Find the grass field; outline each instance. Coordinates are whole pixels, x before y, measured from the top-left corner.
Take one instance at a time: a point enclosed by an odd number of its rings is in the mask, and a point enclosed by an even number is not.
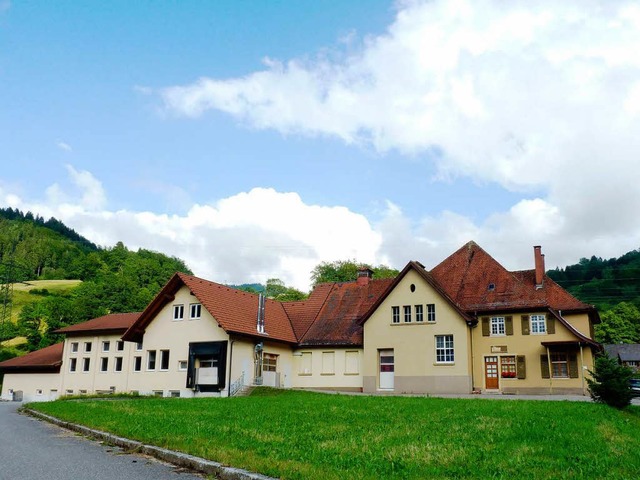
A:
[[[118,400],[61,401],[30,405],[35,409],[65,419],[130,438],[203,457],[276,477],[291,479],[401,478],[406,479],[441,478],[570,479],[594,478],[635,479],[640,471],[640,408],[634,406],[620,412],[604,405],[581,402],[515,401],[448,399],[417,397],[379,397],[330,395],[305,392],[258,389],[252,396],[228,399],[171,399],[149,398]]]

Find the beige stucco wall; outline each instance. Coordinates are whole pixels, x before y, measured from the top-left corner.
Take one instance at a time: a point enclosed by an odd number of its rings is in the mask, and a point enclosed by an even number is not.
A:
[[[60,389],[61,381],[60,373],[10,373],[4,375],[1,397],[4,400],[13,400],[13,392],[21,391],[22,393],[24,402],[34,402],[54,400],[63,393]]]
[[[378,357],[380,349],[393,349],[395,358],[394,393],[467,393],[471,391],[471,366],[469,329],[464,320],[452,306],[417,273],[411,269],[381,304],[364,325],[363,378],[363,387],[366,392],[379,391]],[[453,335],[455,362],[451,364],[436,364],[435,335]],[[425,322],[415,323],[415,312],[411,324],[405,324],[403,316],[403,305],[424,305]],[[426,321],[427,312],[425,304],[435,304],[436,321],[432,323]],[[400,324],[392,324],[392,306],[400,306]],[[411,292],[411,285],[415,285],[415,290]]]
[[[128,382],[131,367],[130,362],[131,352],[136,345],[125,341],[123,351],[117,351],[117,343],[120,339],[120,335],[86,335],[84,336],[72,336],[65,339],[63,354],[63,360],[60,373],[61,379],[61,395],[68,395],[89,394],[104,391],[108,391],[114,387],[116,392],[124,392],[129,391]],[[122,357],[122,371],[115,372],[115,357]],[[108,358],[108,371],[100,372],[101,358]],[[83,360],[88,357],[90,361],[90,368],[88,372],[83,372]],[[71,358],[76,358],[77,363],[75,372],[70,371]],[[109,352],[103,351],[103,341],[109,341]],[[85,342],[91,342],[91,352],[85,352]],[[72,352],[72,346],[74,342],[78,342],[78,352]]]
[[[506,378],[498,378],[499,384],[499,390],[505,393],[564,393],[587,394],[587,386],[584,377],[588,374],[587,369],[593,369],[593,359],[591,349],[583,346],[581,358],[579,351],[577,357],[579,378],[558,378],[546,379],[542,378],[540,355],[546,355],[546,348],[540,344],[543,342],[574,341],[578,339],[559,321],[555,320],[555,334],[535,334],[523,335],[521,325],[521,313],[495,314],[490,316],[513,316],[513,335],[489,336],[483,336],[481,321],[473,331],[474,371],[474,388],[481,390],[486,390],[485,367],[485,356],[525,355],[526,379]],[[588,319],[585,314],[578,316],[567,316],[566,320],[581,331],[588,335],[589,330]],[[526,315],[545,315],[549,319],[549,312],[527,312]],[[501,347],[506,347],[506,351],[501,353],[497,351]]]
[[[363,350],[359,348],[313,347],[315,348],[299,348],[293,352],[293,388],[301,388],[360,391],[362,387],[362,372]],[[333,369],[325,367],[323,372],[323,353],[333,359]],[[303,359],[304,355],[310,355],[311,368],[306,372],[303,368]],[[349,356],[351,371],[347,371],[347,356]]]

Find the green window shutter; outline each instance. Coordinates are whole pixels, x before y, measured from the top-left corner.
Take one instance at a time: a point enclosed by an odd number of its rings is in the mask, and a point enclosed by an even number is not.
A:
[[[505,331],[506,335],[513,335],[513,317],[511,316],[506,316],[505,319]]]
[[[568,357],[568,363],[569,377],[572,378],[579,378],[579,372],[578,368],[577,355],[575,354],[569,354]]]
[[[489,319],[488,317],[484,317],[481,319],[482,323],[482,335],[485,336],[490,336],[490,326]]]
[[[546,319],[546,323],[547,333],[550,334],[555,334],[555,318],[551,317],[547,317]]]
[[[530,333],[530,329],[529,316],[527,315],[522,315],[521,318],[521,323],[522,335],[529,335]]]
[[[541,375],[543,379],[547,379],[550,378],[549,373],[549,367],[548,358],[546,354],[544,354],[540,356],[541,368]]]
[[[525,379],[526,377],[526,371],[525,356],[523,355],[518,355],[516,358],[516,366],[517,378],[520,379]]]

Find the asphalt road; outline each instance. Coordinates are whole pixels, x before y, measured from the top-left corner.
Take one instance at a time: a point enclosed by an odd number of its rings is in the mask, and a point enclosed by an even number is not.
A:
[[[108,446],[86,439],[66,430],[18,413],[17,409],[21,405],[14,402],[0,402],[0,480],[34,480],[38,479],[57,480],[69,479],[100,480],[126,479],[131,480],[156,480],[160,479],[183,480],[202,480],[203,477],[191,473],[178,471],[175,467],[144,457],[125,453],[115,447]]]

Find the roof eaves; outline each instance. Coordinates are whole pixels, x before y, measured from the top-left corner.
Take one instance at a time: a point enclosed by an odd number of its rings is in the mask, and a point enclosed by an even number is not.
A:
[[[572,325],[560,315],[560,313],[549,307],[549,312],[559,321],[572,333],[581,341],[589,345],[597,351],[603,351],[603,346],[599,343],[586,336],[580,332]]]

